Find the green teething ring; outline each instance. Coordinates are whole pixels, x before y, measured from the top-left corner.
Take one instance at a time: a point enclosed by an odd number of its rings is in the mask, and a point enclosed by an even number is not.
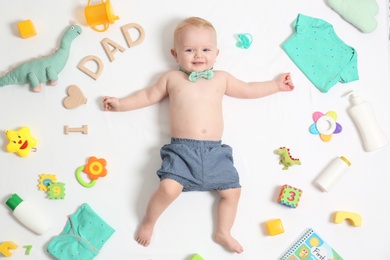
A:
[[[89,188],[93,187],[96,183],[96,180],[92,180],[90,183],[86,183],[82,178],[80,174],[84,169],[84,166],[81,166],[77,168],[76,173],[76,177],[79,183],[84,187]]]

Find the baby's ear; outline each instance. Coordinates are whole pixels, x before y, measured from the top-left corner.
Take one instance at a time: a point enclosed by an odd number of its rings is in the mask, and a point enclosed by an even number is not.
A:
[[[176,50],[172,48],[171,51],[172,56],[174,57],[177,62],[178,62],[177,54]]]

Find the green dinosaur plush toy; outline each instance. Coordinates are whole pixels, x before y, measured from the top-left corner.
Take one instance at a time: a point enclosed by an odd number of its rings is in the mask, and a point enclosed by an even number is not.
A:
[[[294,165],[301,165],[301,161],[299,159],[295,158],[293,158],[290,154],[290,149],[285,147],[280,147],[279,149],[275,150],[276,155],[280,155],[280,159],[279,164],[283,164],[285,166],[281,169],[284,170],[288,170],[289,168],[290,167]]]
[[[16,84],[30,84],[34,92],[41,92],[41,82],[49,82],[52,86],[56,85],[58,79],[58,75],[65,66],[69,56],[71,43],[75,38],[81,34],[82,30],[80,26],[76,25],[71,25],[65,32],[61,41],[60,48],[54,53],[50,55],[28,61],[16,67],[2,77],[0,77],[0,87]]]

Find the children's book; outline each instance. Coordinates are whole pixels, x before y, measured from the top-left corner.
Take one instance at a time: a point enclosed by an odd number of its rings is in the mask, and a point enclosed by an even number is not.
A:
[[[287,252],[282,255],[281,260],[343,260],[343,258],[326,242],[312,229],[310,228],[300,237],[298,239],[287,251]]]

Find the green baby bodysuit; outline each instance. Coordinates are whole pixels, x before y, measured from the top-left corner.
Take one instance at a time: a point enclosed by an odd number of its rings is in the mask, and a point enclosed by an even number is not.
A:
[[[357,80],[359,79],[357,67],[357,53],[355,49],[345,44],[336,34],[331,24],[323,20],[299,14],[294,23],[295,33],[281,46],[290,58],[306,76],[321,92],[326,93],[338,82],[345,83]]]
[[[76,213],[70,215],[65,227],[59,236],[53,237],[47,247],[47,251],[57,259],[76,260],[91,260],[98,255],[102,247],[115,231],[112,227],[105,222],[100,216],[96,214],[88,204],[84,203],[77,211]]]

